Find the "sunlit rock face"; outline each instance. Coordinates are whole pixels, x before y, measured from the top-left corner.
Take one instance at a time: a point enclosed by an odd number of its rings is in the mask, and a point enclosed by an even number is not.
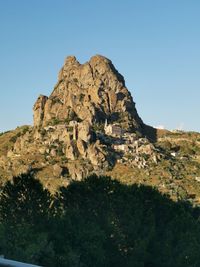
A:
[[[119,122],[125,130],[136,130],[140,132],[143,124],[137,112],[131,95],[125,85],[125,82],[123,77],[115,68],[110,60],[100,55],[97,55],[92,57],[89,61],[84,64],[79,63],[73,55],[66,58],[64,65],[60,71],[58,77],[58,81],[52,93],[48,98],[44,96],[39,97],[34,106],[34,126],[45,126],[49,124],[54,120],[58,122],[67,122],[71,120],[87,121],[91,124],[105,122],[106,118],[111,123]]]

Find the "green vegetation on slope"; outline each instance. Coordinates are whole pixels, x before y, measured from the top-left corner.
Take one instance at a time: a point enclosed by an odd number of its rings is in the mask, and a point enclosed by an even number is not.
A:
[[[7,155],[8,150],[12,148],[18,137],[25,134],[31,127],[26,125],[19,127],[12,131],[8,131],[0,133],[0,156],[5,155]]]
[[[78,267],[111,267],[115,266],[122,267],[196,267],[200,266],[200,227],[199,222],[200,210],[182,202],[174,202],[154,189],[146,186],[123,185],[116,181],[104,176],[98,177],[94,175],[81,182],[74,182],[66,188],[61,188],[53,198],[32,175],[30,174],[14,178],[13,182],[7,182],[1,191],[0,206],[0,253],[9,258],[36,263],[44,266],[53,267],[61,266]]]

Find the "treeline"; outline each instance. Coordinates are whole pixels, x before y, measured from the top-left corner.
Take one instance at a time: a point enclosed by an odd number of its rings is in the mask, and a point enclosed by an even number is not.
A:
[[[193,208],[188,204],[181,202],[175,203],[166,196],[161,195],[158,191],[149,187],[132,185],[132,186],[123,185],[116,181],[104,176],[98,177],[94,175],[81,182],[74,182],[66,188],[61,188],[55,196],[51,196],[49,192],[43,188],[39,181],[30,174],[14,178],[13,182],[7,182],[1,191],[0,206],[0,253],[7,258],[36,264],[48,267],[166,267],[200,267],[200,226],[199,222],[200,212],[198,208]]]

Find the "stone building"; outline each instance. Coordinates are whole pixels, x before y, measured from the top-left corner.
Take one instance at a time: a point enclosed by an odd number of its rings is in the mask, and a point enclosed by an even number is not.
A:
[[[104,128],[105,134],[118,137],[120,136],[121,137],[123,133],[122,130],[122,129],[119,125],[113,124],[109,124],[108,126],[107,121],[106,119]]]

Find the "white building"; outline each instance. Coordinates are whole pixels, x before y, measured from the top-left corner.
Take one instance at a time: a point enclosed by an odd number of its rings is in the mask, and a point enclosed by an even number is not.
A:
[[[114,145],[113,147],[115,150],[127,152],[129,151],[129,147],[125,144],[122,144],[118,145]]]

